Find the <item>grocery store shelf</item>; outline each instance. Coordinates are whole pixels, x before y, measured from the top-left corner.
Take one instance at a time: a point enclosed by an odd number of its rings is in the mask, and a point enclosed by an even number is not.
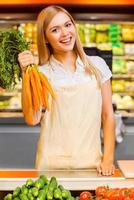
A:
[[[113,56],[113,59],[119,59],[130,60],[134,60],[134,55],[119,55],[117,56]]]
[[[112,78],[115,79],[134,79],[134,74],[113,74]]]
[[[119,94],[121,96],[127,96],[125,95],[129,96],[127,95],[134,97],[134,92],[132,91],[133,92],[123,91],[119,92],[121,91],[117,92],[118,91],[113,91],[113,94]],[[126,109],[128,108],[124,108],[124,110]]]

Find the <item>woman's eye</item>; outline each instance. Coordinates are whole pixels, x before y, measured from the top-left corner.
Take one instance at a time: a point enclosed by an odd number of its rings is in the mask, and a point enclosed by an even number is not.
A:
[[[73,24],[71,23],[72,22],[68,23],[67,22],[66,27],[69,27]]]
[[[55,33],[58,32],[58,29],[56,28],[51,31]]]

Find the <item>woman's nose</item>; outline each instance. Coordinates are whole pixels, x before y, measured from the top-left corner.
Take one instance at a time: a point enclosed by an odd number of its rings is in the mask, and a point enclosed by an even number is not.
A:
[[[62,35],[66,35],[65,36],[69,34],[69,32],[65,29],[67,28],[62,28],[62,32],[61,30]]]

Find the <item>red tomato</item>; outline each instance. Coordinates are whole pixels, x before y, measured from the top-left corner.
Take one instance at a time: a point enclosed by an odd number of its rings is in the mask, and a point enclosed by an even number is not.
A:
[[[88,191],[84,191],[80,193],[80,200],[90,200],[92,196],[92,194]]]
[[[113,189],[113,192],[110,197],[110,200],[120,200],[120,190],[118,189]]]
[[[100,187],[97,187],[95,192],[96,196],[100,196],[104,197],[107,190],[107,188],[103,186],[98,186]]]
[[[100,200],[110,200],[107,198],[103,198]]]
[[[112,200],[112,195],[113,195],[115,191],[112,189],[108,189],[105,194],[105,198],[109,198],[107,199]]]
[[[103,197],[99,196],[96,196],[95,200],[102,200]]]
[[[134,199],[129,196],[126,196],[126,198],[125,196],[123,200],[130,200]]]
[[[120,200],[124,200],[124,198],[129,196],[130,194],[130,190],[127,188],[123,188],[121,189],[120,190]]]
[[[129,196],[133,199],[134,199],[134,188],[129,188],[130,194]]]

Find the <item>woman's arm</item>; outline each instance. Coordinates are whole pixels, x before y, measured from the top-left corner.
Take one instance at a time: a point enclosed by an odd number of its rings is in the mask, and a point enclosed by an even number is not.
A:
[[[112,175],[114,172],[114,164],[113,166],[114,161],[114,157],[115,141],[115,122],[113,109],[112,102],[112,96],[111,85],[110,80],[109,80],[102,84],[101,93],[102,91],[102,123],[104,139],[104,150],[103,159],[101,164],[98,168],[99,173],[103,174],[104,175]]]

